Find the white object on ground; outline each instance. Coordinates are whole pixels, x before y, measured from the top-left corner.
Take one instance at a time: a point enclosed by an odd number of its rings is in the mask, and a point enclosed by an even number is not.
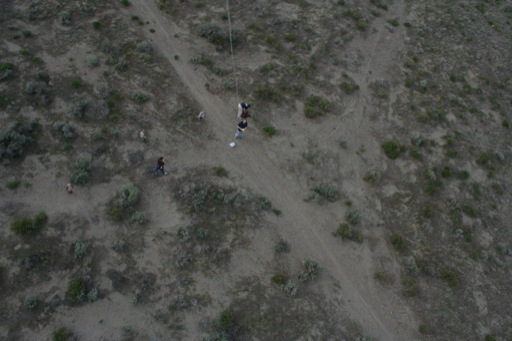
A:
[[[232,142],[228,145],[232,148],[235,147],[236,143],[235,145],[235,142]]]

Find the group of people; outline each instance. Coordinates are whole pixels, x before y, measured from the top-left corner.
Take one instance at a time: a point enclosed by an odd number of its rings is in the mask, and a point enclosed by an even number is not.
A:
[[[237,130],[235,134],[235,139],[239,138],[243,138],[245,130],[246,130],[248,125],[247,120],[247,118],[251,116],[249,112],[249,108],[251,107],[249,103],[241,102],[238,106],[238,118],[242,120],[237,124]]]
[[[249,112],[250,104],[245,102],[241,102],[238,106],[238,118],[241,119],[237,125],[237,130],[235,134],[235,139],[239,138],[243,138],[245,130],[246,130],[248,125],[247,118],[251,116]],[[165,165],[165,161],[163,157],[159,157],[155,166],[153,169],[153,176],[157,176],[159,172],[163,175],[167,174],[164,167]],[[141,131],[139,136],[141,141],[144,142],[147,140],[143,131]],[[201,121],[203,121],[205,117],[204,111],[201,111],[197,118]]]

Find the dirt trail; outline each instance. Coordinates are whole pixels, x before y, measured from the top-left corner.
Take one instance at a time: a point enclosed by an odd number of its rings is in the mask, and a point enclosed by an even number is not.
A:
[[[359,257],[351,256],[340,250],[339,242],[323,226],[336,226],[337,222],[321,208],[306,203],[302,200],[303,196],[294,180],[287,177],[286,172],[274,163],[268,156],[262,143],[262,137],[252,125],[246,138],[238,143],[236,148],[230,149],[227,144],[233,139],[236,124],[235,109],[237,98],[228,102],[210,93],[205,89],[206,77],[187,62],[193,51],[184,41],[175,37],[183,34],[159,9],[155,1],[134,0],[132,3],[138,14],[149,21],[154,25],[156,32],[146,35],[157,51],[166,57],[192,95],[206,110],[208,128],[215,134],[215,138],[208,142],[204,150],[198,152],[197,159],[200,164],[206,163],[223,165],[237,181],[266,196],[283,212],[279,228],[302,260],[312,256],[325,270],[323,277],[332,279],[341,283],[340,297],[345,302],[339,313],[348,315],[362,326],[364,332],[382,340],[412,340],[416,324],[408,310],[402,306],[402,302],[380,292],[374,287],[368,284],[371,280],[367,275],[373,273],[374,269],[371,263],[361,264]],[[363,257],[370,260],[369,250],[365,249]]]

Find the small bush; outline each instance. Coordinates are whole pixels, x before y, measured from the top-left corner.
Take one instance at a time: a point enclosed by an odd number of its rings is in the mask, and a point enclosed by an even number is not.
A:
[[[468,171],[464,170],[457,172],[457,178],[461,180],[466,180],[470,177],[470,173]]]
[[[347,82],[345,81],[340,84],[340,88],[342,89],[345,94],[349,95],[355,93],[358,89],[359,91],[359,86],[356,84],[351,82]]]
[[[148,95],[138,91],[136,91],[132,93],[132,98],[136,103],[141,104],[142,104],[148,101],[149,100],[149,96]]]
[[[417,296],[419,290],[415,282],[411,279],[406,279],[402,281],[402,284],[404,288],[404,292],[406,296],[413,297]]]
[[[67,295],[71,302],[76,303],[81,303],[85,301],[86,297],[86,284],[84,279],[77,277],[72,279],[71,279],[68,284]]]
[[[221,27],[216,24],[202,24],[204,25],[200,25],[198,32],[200,36],[205,38],[210,42],[216,45],[222,45],[226,42],[226,37],[221,28]]]
[[[341,240],[346,240],[346,239],[354,241],[358,243],[362,243],[364,239],[363,235],[359,232],[354,230],[346,223],[342,223],[342,225],[341,223],[335,232],[334,231],[334,236],[339,236],[343,239]]]
[[[281,93],[274,87],[268,84],[261,84],[256,87],[255,93],[257,98],[263,100],[267,100],[271,101],[275,103],[279,103],[281,102],[283,97]]]
[[[67,11],[63,11],[58,14],[59,20],[61,25],[66,26],[70,24],[71,22],[71,16],[69,12]]]
[[[98,67],[99,65],[99,59],[96,55],[90,54],[86,56],[86,61],[88,66],[92,68]]]
[[[450,288],[453,288],[457,286],[459,282],[459,280],[458,276],[456,272],[448,268],[443,268],[440,273],[441,277],[447,284]]]
[[[95,22],[92,22],[92,25],[94,29],[100,29],[102,25],[101,26],[101,22],[97,21],[93,21]]]
[[[274,248],[274,250],[278,253],[280,253],[289,252],[290,248],[289,244],[282,238],[280,238],[276,244]]]
[[[16,123],[12,125],[7,129],[0,133],[0,159],[6,157],[10,159],[14,159],[21,156],[24,152],[26,147],[32,142],[32,136],[38,123],[32,122],[23,126],[21,123]]]
[[[370,170],[364,175],[363,180],[370,183],[370,184],[375,185],[379,182],[379,174],[378,172],[374,170]]]
[[[31,235],[35,234],[40,231],[46,222],[47,221],[47,217],[46,213],[41,211],[36,216],[34,219],[26,218],[19,218],[14,220],[11,224],[11,230],[16,234],[24,236]]]
[[[296,294],[297,290],[297,286],[293,281],[289,280],[283,285],[283,289],[288,295],[293,296]]]
[[[90,159],[86,158],[81,158],[75,162],[74,169],[74,171],[70,178],[70,182],[73,184],[82,185],[88,182],[89,180],[91,167],[91,163]]]
[[[21,183],[20,181],[14,180],[16,181],[11,181],[7,183],[6,187],[11,190],[14,190],[18,188]]]
[[[431,218],[433,215],[432,208],[431,210],[430,206],[424,206],[420,213],[422,217],[427,218]]]
[[[392,140],[389,140],[384,142],[381,146],[386,156],[391,159],[395,159],[399,157],[402,152],[404,151],[404,147]]]
[[[443,178],[447,178],[451,177],[453,172],[452,171],[450,167],[446,166],[442,168],[441,174]]]
[[[152,50],[151,44],[146,41],[143,41],[137,44],[137,51],[141,53],[150,53]]]
[[[405,251],[406,249],[406,245],[404,240],[402,236],[396,233],[394,233],[391,235],[390,242],[396,251],[401,252]]]
[[[331,185],[324,184],[320,184],[322,185],[315,186],[313,189],[314,192],[328,200],[330,202],[334,202],[338,199],[339,193],[336,187],[335,187]]]
[[[73,248],[73,254],[75,259],[79,260],[83,258],[87,252],[88,247],[87,244],[86,244],[79,239],[76,239],[72,246]]]
[[[214,168],[214,172],[216,176],[221,177],[228,177],[229,173],[228,172],[225,168],[221,166],[218,166]]]
[[[275,127],[271,126],[266,126],[262,128],[263,131],[266,135],[271,137],[275,135],[277,131]]]
[[[289,277],[282,273],[276,273],[272,278],[272,282],[278,285],[285,285]]]
[[[399,21],[395,18],[388,20],[388,22],[391,26],[395,27],[399,26]]]
[[[70,334],[66,328],[65,327],[61,327],[53,332],[53,341],[67,341],[70,335]]]
[[[147,223],[147,219],[144,213],[145,212],[138,211],[134,211],[131,217],[131,221],[139,225],[143,225]]]
[[[131,4],[129,0],[120,0],[120,3],[124,6],[130,6]]]
[[[346,217],[350,224],[351,223],[353,225],[357,225],[360,221],[360,215],[358,211],[356,210],[352,210],[348,212]]]
[[[33,310],[37,307],[38,301],[37,297],[33,296],[27,296],[25,300],[25,305],[28,309]]]
[[[308,259],[303,264],[302,272],[298,277],[301,282],[306,282],[306,281],[314,279],[322,270],[317,262],[316,262],[312,260]]]
[[[323,115],[327,113],[331,110],[331,106],[330,102],[326,99],[319,96],[311,95],[306,98],[306,101],[304,107],[304,113],[307,118],[314,118]]]
[[[121,187],[116,196],[110,203],[109,206],[108,214],[111,219],[115,221],[121,221],[124,217],[126,212],[130,211],[131,207],[135,205],[139,198],[140,194],[140,190],[135,186],[131,183],[127,183]]]
[[[216,321],[215,324],[218,328],[225,331],[228,330],[235,325],[235,321],[234,316],[232,312],[228,310],[223,310],[220,315]]]

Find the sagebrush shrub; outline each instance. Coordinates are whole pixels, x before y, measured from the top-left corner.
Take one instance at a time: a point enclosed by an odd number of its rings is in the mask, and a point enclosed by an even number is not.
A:
[[[314,279],[321,271],[322,270],[317,262],[316,262],[312,260],[308,259],[303,264],[302,272],[298,277],[301,282],[303,282]]]
[[[386,141],[382,144],[382,148],[386,156],[391,159],[395,159],[399,157],[400,155],[404,150],[404,148],[399,144],[395,141],[391,140],[387,141]]]
[[[327,113],[331,110],[331,103],[326,99],[322,97],[314,95],[311,95],[306,98],[306,101],[304,107],[304,113],[307,118],[314,118],[318,116],[321,116]]]
[[[202,37],[206,38],[208,41],[213,43],[217,45],[223,45],[226,39],[226,37],[221,28],[221,27],[216,24],[211,23],[213,24],[204,24],[199,26],[199,35]]]
[[[76,161],[74,167],[74,171],[70,178],[70,182],[73,184],[83,185],[89,181],[91,166],[91,162],[89,158],[80,158],[80,159]]]
[[[85,280],[79,277],[75,277],[70,280],[68,284],[67,295],[71,302],[76,303],[83,303],[86,298],[86,284]]]

